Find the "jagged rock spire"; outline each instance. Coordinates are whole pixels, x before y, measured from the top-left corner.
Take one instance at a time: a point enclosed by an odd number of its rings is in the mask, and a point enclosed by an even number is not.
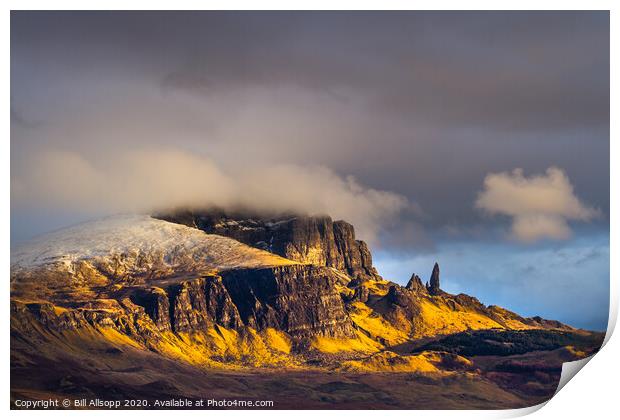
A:
[[[420,278],[417,274],[413,273],[409,281],[406,286],[406,289],[414,291],[418,291],[424,289],[424,286],[421,279]]]
[[[440,285],[440,271],[438,263],[436,262],[433,268],[432,275],[431,273],[430,283],[427,283],[427,288],[429,292],[429,293],[434,295],[439,293],[441,292]]]

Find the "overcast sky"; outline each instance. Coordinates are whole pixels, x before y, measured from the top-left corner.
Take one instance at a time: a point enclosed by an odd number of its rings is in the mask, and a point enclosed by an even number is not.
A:
[[[529,315],[555,317],[589,328],[605,328],[609,274],[609,19],[607,12],[371,12],[290,13],[170,12],[13,12],[11,18],[11,145],[12,243],[53,229],[103,215],[187,205],[247,205],[267,209],[325,213],[354,222],[360,237],[370,242],[378,268],[388,278],[405,283],[412,270],[428,277],[434,260],[441,262],[445,286],[453,292],[476,293],[487,304],[498,303]],[[580,298],[579,314],[570,303]]]

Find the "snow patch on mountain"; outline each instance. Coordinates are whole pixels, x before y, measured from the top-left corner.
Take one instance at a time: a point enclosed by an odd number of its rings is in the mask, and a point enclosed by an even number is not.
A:
[[[47,267],[65,267],[70,272],[77,262],[89,261],[99,266],[104,265],[108,266],[137,264],[142,271],[166,268],[187,271],[222,269],[237,267],[256,267],[294,264],[289,260],[248,246],[230,238],[205,233],[201,230],[153,218],[147,215],[126,215],[111,217],[84,223],[43,235],[15,248],[11,253],[11,272]]]

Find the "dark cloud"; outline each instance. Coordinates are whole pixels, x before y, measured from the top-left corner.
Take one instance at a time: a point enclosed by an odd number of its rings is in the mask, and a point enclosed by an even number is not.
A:
[[[483,220],[473,206],[486,174],[522,168],[526,174],[542,173],[550,166],[560,167],[569,176],[577,197],[604,213],[598,222],[607,227],[609,210],[609,14],[605,12],[101,12],[13,12],[11,16],[11,62],[12,114],[12,179],[17,180],[32,167],[34,152],[70,153],[100,166],[135,149],[162,147],[207,158],[229,173],[239,168],[277,164],[325,166],[342,178],[352,174],[362,185],[403,195],[422,209],[400,217],[407,229],[395,229],[385,243],[395,247],[422,246],[430,249],[435,231],[450,227],[467,232],[467,226],[503,222]],[[19,121],[45,121],[41,127],[24,126]]]
[[[185,89],[202,90],[207,86],[228,88],[252,85],[295,84],[312,89],[352,90],[351,94],[366,97],[377,112],[412,116],[435,123],[474,126],[478,124],[523,130],[607,125],[609,117],[609,14],[604,12],[521,12],[502,13],[482,12],[441,13],[425,12],[256,12],[252,13],[210,12],[97,12],[13,12],[12,45],[19,48],[51,48],[65,53],[63,59],[84,62],[90,60],[123,60],[116,65],[131,67],[137,61],[146,67],[156,65],[165,72],[164,81]]]

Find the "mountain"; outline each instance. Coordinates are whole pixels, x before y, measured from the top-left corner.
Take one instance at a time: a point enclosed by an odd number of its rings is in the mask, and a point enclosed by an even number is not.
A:
[[[129,398],[179,395],[212,391],[215,385],[202,380],[206,372],[238,372],[230,392],[249,376],[260,372],[260,386],[253,390],[256,398],[271,395],[267,377],[294,387],[283,406],[303,397],[311,387],[315,399],[305,405],[330,406],[321,395],[332,395],[327,378],[346,378],[343,399],[349,403],[363,394],[358,375],[376,382],[371,388],[385,393],[389,383],[408,381],[404,374],[425,375],[427,381],[455,381],[454,394],[462,393],[466,381],[475,380],[470,390],[485,391],[489,396],[464,399],[474,406],[517,406],[537,400],[553,391],[559,363],[593,352],[602,336],[536,317],[527,319],[498,306],[487,306],[466,294],[452,295],[441,290],[439,264],[435,264],[426,287],[415,273],[405,287],[382,278],[372,264],[372,256],[365,242],[356,239],[353,225],[324,216],[264,215],[247,212],[209,211],[109,218],[50,233],[11,251],[11,338],[12,398],[31,395],[96,395],[104,390]],[[398,394],[387,399],[364,396],[377,407],[419,407],[424,395]],[[525,381],[532,352],[547,352],[538,381]],[[496,362],[486,354],[478,354],[472,340],[493,348],[488,342],[519,351],[495,351]],[[518,394],[510,391],[505,384],[523,380]],[[435,404],[453,406],[449,391]],[[197,383],[196,389],[185,389],[188,378]],[[461,336],[478,330],[488,335]],[[486,357],[481,365],[477,356]]]
[[[365,242],[355,238],[354,226],[344,221],[333,221],[327,216],[273,215],[263,215],[247,211],[227,212],[215,208],[205,212],[195,212],[185,211],[174,213],[157,215],[161,219],[197,228],[207,233],[220,235],[232,238],[246,244],[299,262],[335,268],[353,279],[381,279],[376,270],[372,265],[372,256]]]

